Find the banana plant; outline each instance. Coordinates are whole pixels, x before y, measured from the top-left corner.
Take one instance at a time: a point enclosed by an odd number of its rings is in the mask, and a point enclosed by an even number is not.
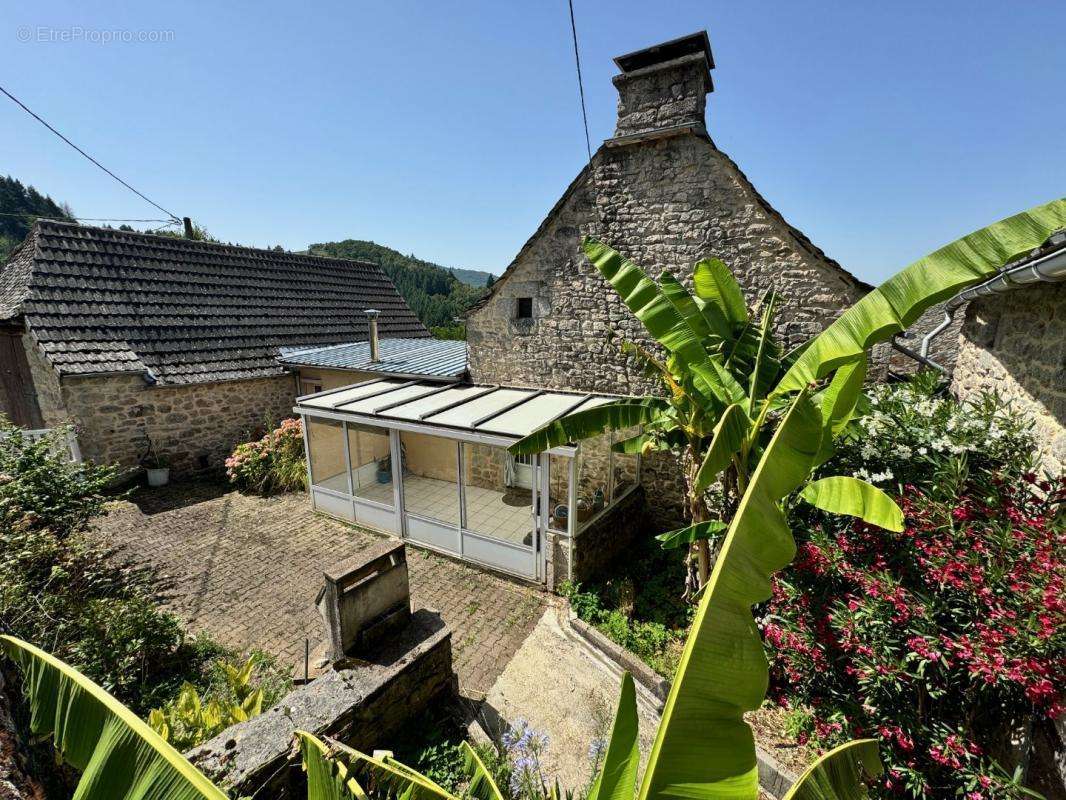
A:
[[[4,652],[19,665],[24,675],[24,691],[29,701],[31,734],[52,738],[58,756],[82,773],[73,800],[227,800],[227,796],[147,724],[103,689],[68,665],[34,646],[5,634],[0,640]]]
[[[708,487],[720,480],[725,493],[725,517],[731,516],[767,441],[768,431],[794,393],[834,373],[832,380],[811,398],[823,411],[825,427],[815,465],[826,462],[860,403],[869,349],[909,326],[929,307],[988,277],[1066,225],[1066,199],[1059,199],[1013,216],[962,237],[915,262],[864,297],[815,338],[785,354],[772,336],[777,297],[769,291],[751,312],[735,279],[722,261],[710,258],[695,264],[692,277],[693,295],[670,273],[664,270],[658,283],[607,245],[589,238],[582,244],[586,255],[665,352],[663,359],[632,342],[623,345],[662,386],[662,397],[629,398],[561,418],[513,445],[512,454],[526,454],[641,424],[643,433],[613,446],[624,453],[671,450],[680,455],[687,486],[688,526],[659,536],[664,547],[690,546],[694,550],[700,588],[706,585],[710,568],[708,539],[720,536],[725,520],[711,520],[704,496]],[[817,505],[823,500],[844,513],[862,512],[877,494],[870,485],[840,481],[809,490],[802,498]]]

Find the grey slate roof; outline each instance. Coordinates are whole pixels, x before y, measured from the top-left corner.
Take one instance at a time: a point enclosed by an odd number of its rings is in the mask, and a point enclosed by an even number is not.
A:
[[[380,309],[379,329],[384,337],[429,338],[427,331],[384,273],[373,263],[333,259],[39,220],[17,254],[0,271],[0,321],[21,319],[60,374],[83,375],[130,371],[146,372],[163,386],[271,376],[285,371],[276,359],[279,346],[328,344],[368,338],[365,308]]]
[[[353,370],[395,376],[420,376],[457,379],[467,371],[467,345],[465,341],[399,338],[380,339],[379,362],[370,362],[369,345],[366,341],[315,347],[301,346],[280,348],[279,362],[290,365]]]

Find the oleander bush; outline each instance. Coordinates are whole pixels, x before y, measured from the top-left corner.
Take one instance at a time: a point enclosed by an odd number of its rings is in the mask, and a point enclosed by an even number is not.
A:
[[[884,796],[992,798],[1024,796],[1023,777],[1008,741],[1064,711],[1063,667],[1066,657],[1066,536],[1061,507],[1064,485],[1061,478],[1037,475],[1031,424],[990,394],[963,404],[940,392],[934,380],[926,375],[909,384],[877,387],[850,440],[822,470],[824,474],[852,474],[872,481],[897,498],[906,518],[903,532],[894,533],[797,505],[791,511],[799,552],[792,566],[777,576],[761,625],[771,661],[772,695],[790,709],[795,734],[825,747],[859,736],[878,736],[886,769],[879,791]]]
[[[286,419],[276,428],[269,431],[257,440],[239,444],[225,463],[227,475],[230,481],[241,490],[263,495],[306,489],[307,469],[304,450],[302,423],[296,419]]]

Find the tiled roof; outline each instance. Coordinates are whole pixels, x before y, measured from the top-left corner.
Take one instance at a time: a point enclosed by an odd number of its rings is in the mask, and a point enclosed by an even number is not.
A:
[[[0,320],[20,316],[60,374],[81,375],[125,371],[146,371],[161,384],[182,384],[271,376],[284,372],[276,358],[280,345],[321,345],[368,338],[366,308],[380,309],[379,328],[383,336],[426,338],[429,334],[382,271],[375,264],[242,247],[41,220],[36,223],[25,245],[0,272]]]
[[[278,361],[289,365],[342,369],[396,376],[420,376],[444,378],[457,378],[467,371],[467,346],[465,341],[398,338],[380,339],[379,362],[370,362],[369,343],[364,341],[325,346],[281,347]]]

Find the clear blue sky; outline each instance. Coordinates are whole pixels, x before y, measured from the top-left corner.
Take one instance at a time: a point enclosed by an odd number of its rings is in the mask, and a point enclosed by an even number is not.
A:
[[[503,269],[584,163],[585,153],[565,0],[526,2],[192,2],[173,5],[94,2],[5,3],[0,39],[0,82],[122,177],[179,215],[189,215],[225,241],[300,249],[315,241],[363,237],[451,266]],[[612,56],[706,27],[718,66],[707,112],[710,134],[789,221],[858,275],[875,282],[943,242],[1023,208],[1066,194],[1066,106],[1060,98],[1066,69],[1066,2],[1004,2],[1000,0],[859,2],[651,2],[575,0],[593,147],[612,133],[615,110]],[[96,170],[6,99],[0,96],[0,169],[70,204],[80,217],[153,217],[158,213]],[[62,32],[78,26],[85,30],[173,31],[171,41],[141,43],[37,41],[39,27]]]

